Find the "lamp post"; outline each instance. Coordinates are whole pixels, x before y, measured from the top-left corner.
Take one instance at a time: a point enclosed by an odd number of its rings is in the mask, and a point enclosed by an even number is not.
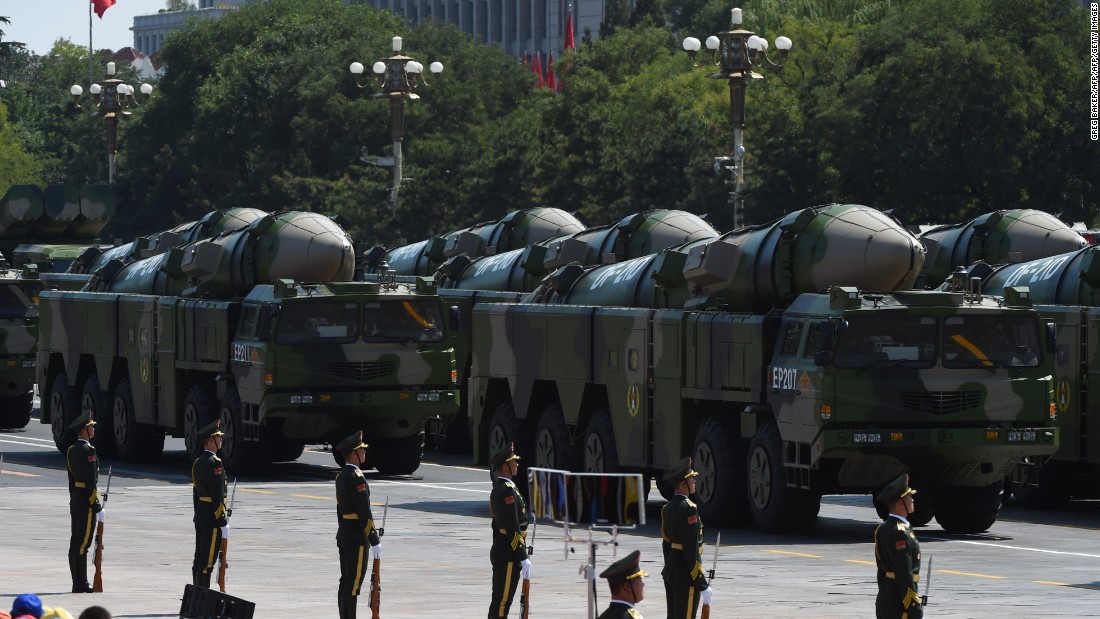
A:
[[[369,162],[379,165],[393,167],[393,185],[390,196],[392,207],[395,212],[399,201],[399,192],[402,179],[402,145],[404,130],[404,113],[405,101],[418,99],[419,95],[414,92],[421,84],[428,86],[422,75],[424,66],[412,58],[401,54],[402,48],[402,38],[395,35],[392,39],[392,49],[394,54],[375,63],[372,68],[376,80],[382,91],[372,96],[378,98],[388,98],[390,102],[390,122],[393,145],[393,158],[375,158]],[[361,78],[365,68],[360,62],[352,62],[348,70],[354,75],[358,87],[365,88]],[[429,68],[434,75],[443,72],[443,65],[439,62],[431,62]]]
[[[115,164],[115,155],[117,151],[117,125],[120,117],[129,117],[132,113],[127,109],[139,104],[135,96],[134,88],[115,77],[116,67],[115,62],[107,62],[106,67],[107,77],[101,81],[90,85],[89,92],[96,107],[95,112],[104,118],[106,126],[106,133],[109,179],[109,183],[113,184]],[[80,101],[83,94],[83,87],[74,84],[70,89],[76,107],[82,108]],[[147,97],[152,93],[153,86],[144,82],[140,87],[140,92]]]
[[[745,127],[745,110],[746,88],[750,79],[761,79],[761,75],[752,70],[766,65],[776,68],[782,67],[792,46],[792,40],[782,35],[775,39],[775,46],[780,55],[775,62],[768,55],[768,41],[750,31],[742,29],[742,10],[734,7],[731,11],[731,30],[706,38],[706,46],[713,54],[713,64],[720,68],[718,72],[710,74],[709,78],[728,80],[730,97],[730,121],[733,128],[729,156],[716,157],[714,164],[716,172],[724,168],[730,172],[732,179],[726,183],[733,185],[730,200],[734,217],[734,229],[741,227],[743,205],[741,194],[744,188],[744,157],[743,134]],[[695,60],[702,43],[696,38],[688,37],[683,40],[683,48],[688,54],[694,66],[699,66]]]

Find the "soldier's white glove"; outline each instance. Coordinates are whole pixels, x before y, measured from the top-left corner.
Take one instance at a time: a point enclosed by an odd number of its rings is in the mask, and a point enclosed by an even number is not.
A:
[[[709,586],[701,592],[701,599],[703,605],[711,605],[713,597],[713,589]]]
[[[526,579],[530,579],[531,575],[531,563],[530,559],[524,559],[521,563],[521,578]]]
[[[101,509],[102,510],[97,513],[96,514],[96,518],[97,522],[101,523],[105,523],[105,510]]]
[[[228,539],[229,535],[229,529],[228,525],[220,527],[220,529],[222,539]]]
[[[375,559],[380,559],[381,553],[381,545],[380,543],[371,547],[374,560]]]

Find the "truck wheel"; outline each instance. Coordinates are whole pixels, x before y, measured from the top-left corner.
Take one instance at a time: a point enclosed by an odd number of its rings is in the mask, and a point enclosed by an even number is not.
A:
[[[531,452],[531,443],[527,438],[523,425],[516,417],[512,403],[508,401],[498,406],[491,419],[488,430],[487,451],[486,457],[491,458],[493,454],[507,446],[510,442],[514,443],[517,454],[521,456],[521,460],[527,458]]]
[[[202,443],[197,437],[198,430],[217,419],[218,410],[216,401],[211,388],[200,384],[196,384],[191,386],[185,398],[183,412],[184,440],[189,459],[193,459],[202,449]]]
[[[610,413],[607,409],[601,409],[594,414],[589,421],[585,430],[583,441],[582,468],[583,472],[600,473],[621,473],[621,469],[614,437],[613,423]]]
[[[114,444],[118,455],[128,462],[146,462],[158,458],[164,450],[164,434],[157,428],[137,422],[130,381],[124,377],[116,387],[112,401],[112,420]]]
[[[767,423],[759,428],[751,441],[748,460],[748,487],[752,517],[758,529],[767,533],[787,533],[808,529],[815,523],[820,506],[820,497],[805,490],[787,487],[782,456],[782,440],[778,429],[774,423]]]
[[[271,462],[271,453],[258,441],[246,442],[244,427],[242,420],[240,395],[235,385],[227,389],[220,403],[219,414],[221,421],[221,429],[224,434],[220,455],[228,470],[238,473],[255,470]],[[200,428],[210,422],[200,423]]]
[[[13,429],[24,428],[29,424],[33,407],[33,392],[28,392],[27,394],[4,398],[0,398],[0,428],[9,429]]]
[[[565,470],[572,470],[576,469],[572,436],[566,423],[560,404],[550,404],[540,417],[536,427],[534,444],[535,454],[534,462],[537,467]]]
[[[947,487],[936,497],[936,520],[945,531],[958,534],[967,534],[980,533],[989,529],[996,521],[999,513],[1003,483],[999,482],[985,487]]]
[[[392,437],[376,439],[371,443],[370,448],[374,453],[374,466],[378,472],[387,475],[407,475],[416,471],[419,467],[423,456],[424,436],[423,431],[411,436],[405,437]]]
[[[86,380],[83,386],[80,403],[81,413],[89,412],[97,424],[95,429],[96,433],[92,441],[99,455],[105,457],[113,457],[117,455],[114,442],[113,421],[113,416],[108,410],[106,401],[96,374],[92,374]]]
[[[698,473],[696,480],[696,499],[700,513],[705,523],[721,527],[737,526],[742,527],[749,526],[752,521],[749,505],[745,459],[739,436],[739,427],[734,423],[738,420],[726,417],[712,416],[705,420],[696,433],[692,461],[693,467]]]
[[[65,372],[61,372],[56,375],[51,383],[49,393],[49,410],[52,435],[57,449],[64,454],[76,441],[75,435],[68,427],[78,416],[80,407],[79,396],[74,388],[68,385],[68,379]]]
[[[934,510],[932,506],[932,499],[930,493],[927,492],[923,493],[918,493],[914,498],[914,512],[906,518],[913,527],[926,526],[934,516]],[[879,519],[884,520],[889,516],[889,508],[885,505],[876,499],[872,498],[873,504]]]
[[[284,462],[295,461],[304,453],[305,447],[304,443],[290,441],[285,439],[282,439],[272,445],[269,449],[269,459],[273,462]]]

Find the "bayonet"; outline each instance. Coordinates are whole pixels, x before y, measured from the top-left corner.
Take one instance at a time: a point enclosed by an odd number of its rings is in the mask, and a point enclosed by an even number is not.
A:
[[[380,559],[376,557],[373,561],[370,583],[371,587],[370,596],[370,607],[372,614],[372,619],[379,619],[380,615],[380,594],[381,590],[380,583]],[[379,537],[384,535],[385,522],[388,514],[388,505],[389,499],[387,495],[383,513],[382,526],[376,529]]]
[[[926,606],[928,602],[930,587],[930,583],[932,575],[932,558],[930,554],[929,557],[927,571],[927,578],[925,584],[925,592],[923,596],[921,596],[921,607]]]
[[[237,478],[235,478],[232,489],[230,502],[226,512],[227,519],[231,517],[233,510],[233,506],[235,502],[235,495],[237,487]]]
[[[102,562],[104,551],[103,539],[104,525],[101,520],[97,525],[95,537],[96,549],[93,561],[95,569],[95,573],[93,579],[92,591],[97,593],[103,591],[102,572]],[[101,503],[104,507],[109,497],[110,487],[113,474],[113,466],[109,467],[107,486],[102,497]]]
[[[113,474],[113,465],[109,467],[108,479],[105,491],[104,490],[102,501],[102,505],[106,506],[105,505],[108,499],[110,491],[110,487]]]
[[[714,545],[714,554],[712,562],[712,567],[709,571],[708,580],[713,580],[715,576],[721,537],[721,533],[719,532]],[[710,604],[706,604],[701,607],[700,619],[710,619]]]
[[[387,495],[387,497],[384,506],[382,525],[378,530],[379,537],[382,537],[384,534],[385,524],[388,511],[388,503],[389,499]]]

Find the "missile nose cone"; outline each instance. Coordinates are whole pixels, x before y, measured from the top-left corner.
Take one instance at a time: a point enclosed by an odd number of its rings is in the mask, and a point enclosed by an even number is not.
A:
[[[925,247],[912,235],[883,213],[868,207],[856,206],[835,214],[823,228],[819,239],[815,241],[815,258],[811,268],[813,275],[813,289],[821,289],[833,285],[856,286],[861,289],[884,291],[911,287],[917,276],[925,258]]]
[[[280,218],[274,238],[268,243],[268,281],[285,278],[308,282],[350,281],[354,270],[354,252],[352,242],[343,229],[326,216],[308,212],[294,212]]]

